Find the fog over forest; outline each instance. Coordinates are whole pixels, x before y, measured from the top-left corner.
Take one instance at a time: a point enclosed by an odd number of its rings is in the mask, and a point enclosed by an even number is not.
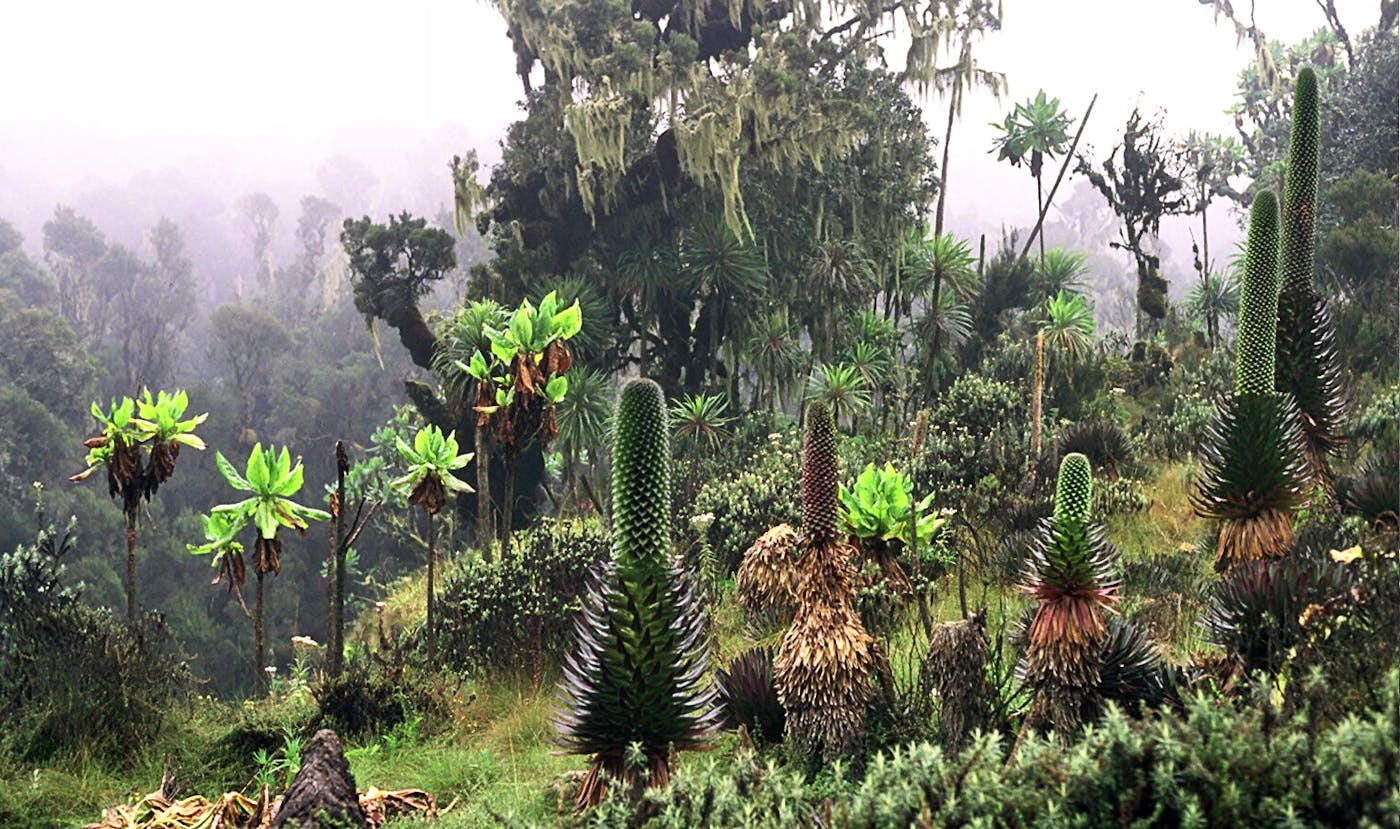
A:
[[[574,829],[1277,826],[1400,827],[1400,252],[1400,0],[249,0],[245,2],[46,0],[5,6],[0,117],[0,829],[421,829]]]
[[[292,255],[295,206],[304,194],[327,197],[347,215],[383,216],[402,209],[437,220],[452,206],[447,159],[475,148],[481,156],[484,179],[509,122],[517,117],[520,86],[499,14],[483,3],[416,0],[395,5],[392,16],[373,3],[247,3],[231,9],[166,1],[122,8],[74,2],[44,3],[15,11],[10,30],[23,33],[0,58],[6,77],[31,79],[11,91],[15,104],[0,115],[0,215],[15,225],[37,251],[41,227],[57,203],[72,206],[116,240],[135,249],[161,216],[180,225],[207,297],[226,298],[251,269],[236,201],[249,192],[269,193],[283,215],[270,252],[279,259]],[[1035,85],[1054,91],[1077,118],[1095,92],[1100,96],[1081,149],[1105,150],[1115,142],[1123,119],[1136,103],[1165,112],[1167,129],[1229,132],[1234,80],[1253,49],[1223,23],[1212,24],[1212,9],[1189,1],[1123,4],[1113,0],[1079,3],[1070,15],[1059,4],[1005,0],[1003,30],[988,36],[978,62],[1007,75],[1008,90],[1000,102],[983,90],[967,96],[951,158],[958,170],[948,210],[950,229],[969,238],[985,232],[994,243],[1003,227],[1025,231],[1035,218],[1026,174],[995,161],[991,123]],[[1323,18],[1307,0],[1274,0],[1255,8],[1255,23],[1272,38],[1291,43],[1318,28]],[[1191,277],[1192,218],[1168,217],[1161,239],[1175,298],[1182,296]],[[1242,209],[1214,211],[1210,229],[1225,250],[1239,240]],[[946,98],[935,91],[916,98],[935,137],[945,122]],[[1344,20],[1367,20],[1374,13],[1369,0],[1341,0],[1336,6]],[[1130,270],[1131,258],[1106,250],[1095,251],[1098,267]],[[1070,206],[1112,217],[1097,197],[1080,198]],[[886,47],[894,66],[903,62],[900,41]],[[1068,196],[1085,182],[1072,176],[1061,192]],[[1108,63],[1132,69],[1107,73],[1096,69]],[[1134,26],[1132,37],[1114,34],[1116,26]]]

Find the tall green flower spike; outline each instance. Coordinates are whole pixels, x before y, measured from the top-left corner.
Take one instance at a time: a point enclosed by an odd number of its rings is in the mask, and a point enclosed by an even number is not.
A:
[[[1054,510],[1055,522],[1060,523],[1073,522],[1077,524],[1085,524],[1090,520],[1092,497],[1092,477],[1090,464],[1086,456],[1080,453],[1070,453],[1062,460],[1057,480]]]
[[[1314,229],[1318,187],[1319,145],[1319,102],[1316,76],[1311,68],[1303,68],[1297,78],[1294,97],[1287,173],[1282,216],[1283,229],[1281,266],[1284,291],[1293,292],[1311,289],[1314,246]]]
[[[1299,409],[1307,457],[1315,479],[1330,480],[1326,455],[1342,441],[1339,430],[1345,418],[1340,367],[1334,333],[1326,303],[1312,286],[1319,157],[1319,104],[1317,78],[1310,67],[1299,72],[1295,89],[1286,188],[1282,214],[1282,291],[1279,299],[1276,360],[1278,388],[1292,395]]]
[[[612,517],[614,557],[620,566],[633,567],[647,563],[663,567],[671,550],[670,479],[667,413],[661,389],[652,381],[638,380],[627,384],[622,391],[616,412],[613,469]]]
[[[709,659],[703,617],[689,578],[672,561],[668,430],[665,403],[659,386],[648,380],[633,380],[623,389],[616,413],[612,502],[613,560],[600,571],[586,596],[576,626],[576,647],[565,657],[561,685],[565,703],[554,719],[562,746],[568,753],[592,755],[575,803],[579,810],[599,803],[612,779],[629,788],[667,785],[672,751],[702,748],[721,717],[713,687],[703,683]]]
[[[1202,452],[1202,467],[1192,499],[1196,512],[1203,517],[1223,519],[1217,542],[1216,568],[1223,571],[1243,562],[1280,558],[1292,548],[1294,536],[1290,514],[1300,501],[1306,476],[1301,429],[1291,395],[1275,392],[1274,371],[1279,287],[1277,198],[1265,191],[1257,196],[1252,208],[1246,251],[1246,268],[1241,293],[1234,396],[1223,403]]]
[[[1086,714],[1094,708],[1107,634],[1107,612],[1117,601],[1117,583],[1112,574],[1117,553],[1092,520],[1092,470],[1087,457],[1077,452],[1063,457],[1058,474],[1053,516],[1044,523],[1030,551],[1028,579],[1023,589],[1036,600],[1035,614],[1029,627],[1025,677],[1036,693],[1029,719],[1038,727],[1047,726],[1065,736],[1078,728]]]
[[[1279,252],[1279,216],[1276,196],[1266,190],[1257,196],[1251,209],[1246,249],[1244,282],[1241,288],[1238,321],[1237,356],[1235,387],[1236,395],[1266,395],[1275,392],[1274,359],[1280,281],[1278,260]]]
[[[827,541],[838,538],[840,512],[835,425],[831,410],[824,402],[815,401],[807,405],[801,474],[801,487],[803,531],[808,542]]]

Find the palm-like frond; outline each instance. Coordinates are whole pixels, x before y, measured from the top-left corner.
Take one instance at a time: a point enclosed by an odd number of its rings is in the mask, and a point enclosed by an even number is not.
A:
[[[470,301],[443,323],[438,332],[438,347],[433,356],[433,368],[454,408],[464,409],[475,402],[474,379],[467,373],[458,369],[458,364],[470,364],[474,353],[489,357],[491,344],[490,332],[505,327],[508,317],[506,309],[493,299]]]
[[[673,406],[671,414],[676,438],[694,444],[702,444],[711,449],[715,449],[728,434],[728,424],[734,419],[727,414],[729,403],[726,395],[701,393],[687,396]]]
[[[791,391],[798,378],[803,355],[798,343],[797,333],[786,310],[780,309],[750,317],[747,324],[749,331],[743,343],[743,354],[758,376],[758,381],[765,401],[772,404],[781,404]]]
[[[844,353],[842,362],[855,370],[861,377],[869,388],[878,388],[887,382],[892,364],[890,354],[881,346],[873,342],[857,341]]]
[[[561,449],[578,457],[585,451],[592,452],[601,446],[606,439],[614,389],[612,378],[606,372],[575,365],[566,374],[569,393],[556,407],[558,430],[557,440]]]
[[[818,365],[809,379],[806,396],[809,401],[819,401],[827,405],[838,421],[864,414],[871,406],[871,391],[865,380],[854,367],[839,363]]]
[[[722,291],[729,295],[756,296],[762,293],[768,281],[767,265],[760,250],[753,245],[744,241],[730,228],[718,221],[704,221],[686,231],[681,243],[680,262],[683,270],[697,289],[707,288],[711,291]]]
[[[976,268],[977,259],[967,242],[950,234],[944,233],[906,242],[904,253],[906,280],[903,289],[912,296],[927,296],[937,280],[941,289],[948,289],[962,301],[971,301],[979,292]]]
[[[1206,274],[1193,285],[1188,296],[1188,309],[1203,320],[1224,320],[1233,318],[1239,311],[1239,286],[1236,274],[1232,272],[1222,273],[1211,272]]]
[[[677,279],[681,272],[679,255],[674,245],[655,245],[643,241],[636,244],[629,245],[617,256],[616,269],[623,289],[640,297],[645,305],[655,309],[659,293],[677,287]]]
[[[937,301],[926,302],[923,314],[915,324],[915,332],[919,340],[924,343],[933,342],[935,330],[938,341],[953,346],[959,346],[972,335],[973,325],[971,307],[965,302],[961,301],[952,290],[940,291]]]
[[[819,245],[807,267],[808,289],[824,303],[843,304],[854,304],[868,298],[874,289],[873,271],[872,264],[853,240],[829,240]]]
[[[1089,273],[1086,255],[1081,252],[1059,247],[1045,251],[1043,266],[1037,261],[1036,275],[1041,293],[1050,297],[1063,291],[1076,292],[1084,287],[1084,280]]]
[[[1087,355],[1092,347],[1095,326],[1092,306],[1080,295],[1062,290],[1047,303],[1045,313],[1045,345],[1054,353],[1063,353],[1075,362]]]

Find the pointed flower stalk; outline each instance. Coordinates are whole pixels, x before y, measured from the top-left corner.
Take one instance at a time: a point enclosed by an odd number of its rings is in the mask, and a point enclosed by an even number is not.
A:
[[[1092,471],[1087,457],[1073,452],[1062,459],[1057,480],[1054,513],[1044,524],[1031,551],[1029,577],[1024,589],[1038,602],[1030,628],[1025,677],[1036,695],[1028,720],[1036,726],[1047,726],[1065,736],[1078,728],[1093,705],[1100,674],[1109,612],[1118,601],[1117,582],[1112,574],[1117,552],[1104,537],[1102,529],[1092,521]]]
[[[1224,571],[1242,562],[1281,558],[1295,541],[1290,512],[1300,503],[1306,478],[1301,431],[1291,396],[1275,391],[1275,356],[1280,278],[1278,263],[1279,227],[1277,198],[1271,192],[1262,192],[1252,206],[1241,295],[1234,395],[1223,403],[1203,448],[1202,467],[1192,499],[1197,515],[1222,520],[1216,551],[1216,569]]]
[[[1332,480],[1327,455],[1341,444],[1345,410],[1337,346],[1327,304],[1313,287],[1313,276],[1319,158],[1319,102],[1317,77],[1311,68],[1301,69],[1295,87],[1286,186],[1282,213],[1281,288],[1278,311],[1276,365],[1279,390],[1292,395],[1298,407],[1305,451],[1313,480],[1324,483]]]
[[[722,715],[712,686],[705,683],[709,651],[703,617],[688,575],[681,572],[672,557],[670,480],[667,414],[661,389],[650,380],[633,380],[623,390],[616,412],[612,504],[613,556],[585,597],[576,628],[576,647],[566,656],[561,684],[563,707],[554,719],[561,743],[567,753],[591,755],[589,768],[577,795],[576,808],[596,806],[613,780],[634,795],[647,786],[664,786],[670,780],[672,751],[705,748]]]
[[[803,450],[801,475],[802,527],[806,541],[811,544],[833,541],[838,538],[840,512],[838,471],[836,465],[836,429],[831,409],[825,402],[815,401],[808,405]]]
[[[855,608],[853,551],[837,527],[840,514],[835,426],[829,407],[813,402],[807,408],[802,470],[803,539],[799,551],[801,557],[795,590],[796,614],[784,636],[775,662],[775,679],[780,700],[787,712],[785,731],[788,742],[801,754],[819,754],[826,762],[857,750],[864,738],[866,709],[873,692],[872,680],[878,657],[877,645],[865,629]]]

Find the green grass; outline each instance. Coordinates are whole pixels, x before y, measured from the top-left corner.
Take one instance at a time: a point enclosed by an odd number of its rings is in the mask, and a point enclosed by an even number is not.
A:
[[[1190,460],[1164,464],[1156,469],[1156,475],[1147,485],[1148,505],[1146,510],[1135,514],[1119,515],[1106,522],[1109,536],[1127,560],[1133,560],[1179,550],[1193,545],[1209,530],[1209,523],[1195,515],[1190,500],[1196,470],[1194,462]]]

